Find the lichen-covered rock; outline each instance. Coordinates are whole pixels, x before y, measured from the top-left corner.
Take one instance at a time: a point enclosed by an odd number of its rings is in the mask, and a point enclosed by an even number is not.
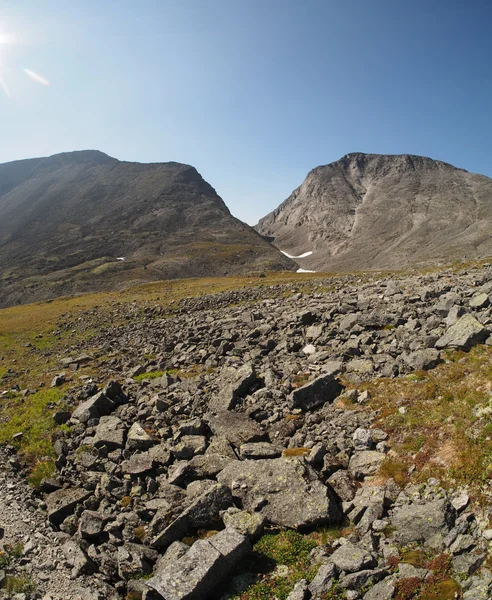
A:
[[[280,458],[274,459],[237,461],[228,465],[217,477],[219,481],[231,488],[233,494],[242,504],[244,509],[260,513],[268,522],[287,527],[296,528],[324,523],[333,524],[340,522],[341,513],[331,490],[321,482],[316,473],[303,459],[294,458],[290,459]]]
[[[347,542],[335,550],[335,552],[331,555],[330,560],[340,571],[344,571],[347,573],[352,573],[372,568],[377,565],[376,559],[367,551],[349,542]]]
[[[447,348],[445,347],[468,350],[473,346],[484,341],[488,337],[489,332],[476,318],[469,314],[465,314],[454,324],[450,326],[446,332],[435,344],[436,348]]]
[[[442,545],[442,540],[454,525],[456,512],[453,507],[447,499],[439,499],[423,504],[416,504],[406,505],[395,509],[391,518],[391,524],[396,529],[395,534],[400,544],[408,544],[412,542],[416,542],[420,543],[432,541],[435,545],[439,546],[439,541],[435,539],[436,535],[440,540]]]

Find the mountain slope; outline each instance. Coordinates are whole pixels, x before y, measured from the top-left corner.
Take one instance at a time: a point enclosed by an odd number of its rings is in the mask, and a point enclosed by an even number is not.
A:
[[[492,180],[484,176],[469,173],[445,163],[428,158],[408,155],[381,155],[352,153],[335,162],[312,170],[301,185],[274,211],[260,220],[255,229],[278,247],[293,256],[312,253],[296,260],[304,269],[344,271],[348,270],[393,268],[426,262],[436,262],[492,255]]]
[[[215,276],[265,269],[292,269],[294,265],[248,226],[232,216],[221,198],[193,167],[173,162],[150,164],[122,162],[96,151],[82,151],[0,165],[0,305],[22,303],[82,291],[104,289],[159,279],[208,275]]]

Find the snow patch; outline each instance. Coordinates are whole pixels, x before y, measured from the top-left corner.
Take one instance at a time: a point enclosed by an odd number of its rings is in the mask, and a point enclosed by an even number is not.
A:
[[[126,259],[126,257],[119,257],[118,256],[117,261],[125,261]]]
[[[313,254],[313,251],[309,251],[302,254],[298,256],[293,256],[287,253],[288,252],[281,251],[282,254],[291,259],[296,259],[303,258],[309,256]]]
[[[309,270],[300,268],[295,272],[300,273],[314,273],[317,271],[311,270]]]

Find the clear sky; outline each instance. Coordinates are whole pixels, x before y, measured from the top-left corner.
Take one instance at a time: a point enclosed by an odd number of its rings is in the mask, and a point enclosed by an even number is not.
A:
[[[96,148],[122,160],[149,162],[177,161],[192,164],[217,190],[235,215],[252,224],[283,201],[314,166],[334,161],[350,151],[423,154],[492,177],[492,2],[472,0],[169,0],[0,0],[0,162],[79,149]]]

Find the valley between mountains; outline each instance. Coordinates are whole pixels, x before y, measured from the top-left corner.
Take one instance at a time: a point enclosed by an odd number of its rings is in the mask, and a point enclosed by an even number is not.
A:
[[[485,261],[420,272],[329,276],[288,274],[158,282],[121,292],[86,295],[0,310],[1,357],[0,441],[2,448],[0,515],[0,597],[20,600],[185,599],[290,600],[325,599],[488,599],[492,594],[492,573],[490,569],[492,446],[490,416],[492,409],[492,266]]]

